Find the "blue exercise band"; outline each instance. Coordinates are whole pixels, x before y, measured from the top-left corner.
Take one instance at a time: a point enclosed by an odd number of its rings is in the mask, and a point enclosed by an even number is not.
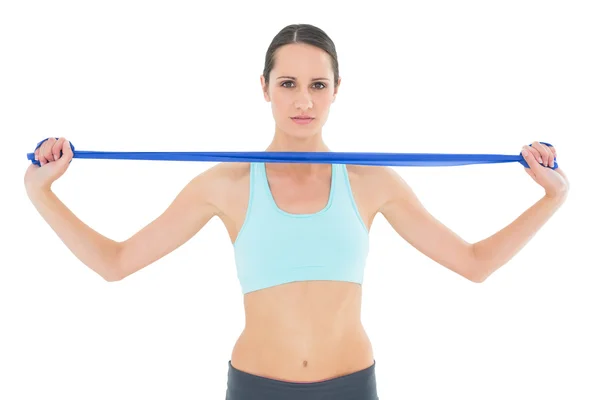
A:
[[[476,164],[486,164],[518,162],[525,167],[530,168],[522,155],[472,154],[407,153],[372,153],[350,152],[118,152],[96,151],[76,151],[74,145],[70,143],[74,158],[95,159],[159,160],[176,161],[236,162],[300,163],[348,164],[390,166],[452,166]],[[28,153],[27,158],[34,164],[40,166],[39,160],[35,160],[35,153]],[[44,139],[36,145],[35,151],[48,139]],[[553,169],[559,168],[555,158]],[[540,142],[548,146],[552,146],[551,144]]]

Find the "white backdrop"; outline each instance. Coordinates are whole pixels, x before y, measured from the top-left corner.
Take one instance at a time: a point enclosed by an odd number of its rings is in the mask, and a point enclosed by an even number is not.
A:
[[[598,45],[600,15],[590,1],[417,2],[348,4],[290,3],[271,1],[223,3],[117,1],[95,2],[57,1],[6,1],[0,8],[0,127],[3,139],[0,304],[0,399],[223,399],[230,351],[245,322],[230,240],[217,217],[183,247],[121,282],[107,283],[74,257],[32,207],[22,186],[27,154],[40,139],[64,135],[80,150],[135,151],[264,151],[275,129],[269,105],[261,95],[260,80],[266,50],[275,33],[290,23],[311,23],[324,29],[337,44],[342,85],[323,133],[333,151],[367,151],[519,154],[521,146],[538,139],[556,145],[559,163],[571,180],[570,198],[522,251],[481,285],[470,282],[428,259],[402,240],[380,215],[374,222],[364,286],[363,322],[374,345],[380,399],[599,399],[599,359],[597,226],[596,197],[600,93]],[[208,163],[74,159],[67,173],[54,185],[54,191],[79,218],[99,232],[115,240],[124,240],[158,216],[190,179],[214,164]],[[510,223],[542,196],[544,192],[517,163],[473,166],[397,169],[432,214],[468,241],[482,240]]]

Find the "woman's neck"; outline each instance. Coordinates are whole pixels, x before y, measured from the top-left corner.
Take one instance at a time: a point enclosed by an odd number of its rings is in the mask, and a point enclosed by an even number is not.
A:
[[[276,133],[271,143],[266,150],[268,152],[329,152],[330,150],[323,141],[321,133],[319,133],[307,138],[295,138],[288,135]],[[324,169],[329,170],[330,166],[323,164],[291,163],[271,163],[270,168],[291,173],[303,175],[310,175],[315,173],[319,173]]]

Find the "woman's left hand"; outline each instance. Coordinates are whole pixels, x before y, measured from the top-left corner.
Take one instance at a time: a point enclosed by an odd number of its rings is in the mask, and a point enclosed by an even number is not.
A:
[[[528,146],[524,146],[522,150],[522,154],[529,167],[524,170],[531,176],[534,181],[544,188],[547,196],[552,197],[557,197],[566,196],[569,189],[569,183],[565,174],[560,168],[552,169],[556,155],[556,149],[552,146],[548,146],[537,141]]]

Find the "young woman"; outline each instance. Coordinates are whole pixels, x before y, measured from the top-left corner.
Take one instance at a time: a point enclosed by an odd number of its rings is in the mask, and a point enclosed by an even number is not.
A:
[[[224,223],[233,245],[239,280],[244,294],[246,325],[232,351],[226,396],[227,400],[311,399],[378,400],[375,375],[375,361],[370,342],[361,323],[361,285],[369,244],[369,229],[376,214],[381,213],[400,236],[428,257],[473,282],[482,282],[517,253],[564,202],[568,189],[567,179],[560,169],[552,170],[556,149],[537,142],[522,149],[530,168],[526,172],[545,189],[545,195],[511,224],[494,235],[474,244],[466,242],[428,213],[402,178],[390,167],[281,163],[220,163],[200,174],[187,184],[164,213],[127,240],[118,242],[101,235],[78,219],[52,192],[50,185],[66,171],[73,155],[68,140],[48,139],[35,153],[42,166],[31,165],[26,172],[25,183],[29,197],[41,215],[73,253],[86,265],[108,281],[121,280],[170,253],[190,239],[215,215]],[[323,140],[322,130],[341,83],[334,43],[322,30],[311,25],[290,25],[279,32],[268,49],[261,82],[264,99],[271,103],[276,132],[266,151],[330,151]]]

